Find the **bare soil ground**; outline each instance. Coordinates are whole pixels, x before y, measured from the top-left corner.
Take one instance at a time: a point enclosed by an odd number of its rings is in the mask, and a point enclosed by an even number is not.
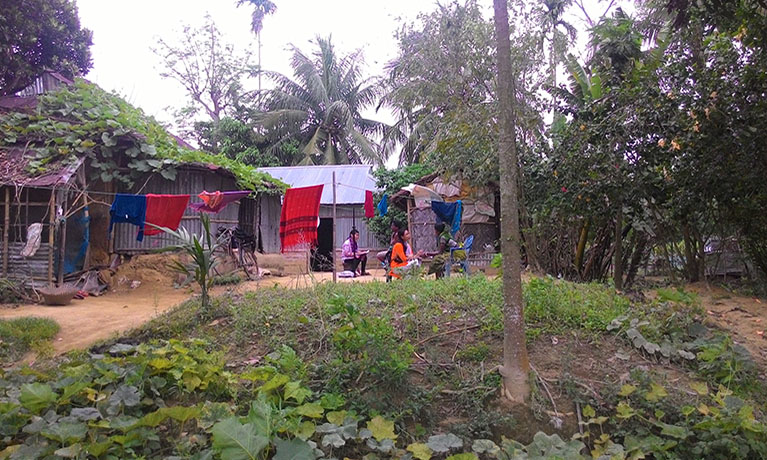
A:
[[[48,306],[33,304],[0,306],[0,320],[29,316],[52,318],[62,328],[53,342],[54,354],[61,354],[72,350],[86,348],[93,344],[137,327],[190,298],[195,292],[189,288],[177,289],[173,287],[173,272],[156,270],[156,261],[140,261],[132,262],[121,267],[113,281],[114,289],[99,297],[89,297],[82,300],[74,300],[68,306]],[[316,283],[332,281],[332,273],[322,273],[305,276],[266,277],[260,280],[243,282],[237,285],[215,288],[213,294],[222,294],[228,291],[243,293],[277,285],[292,288],[308,287]],[[339,278],[339,282],[369,282],[375,280],[384,281],[384,273],[381,269],[370,271],[374,275],[350,279]],[[140,285],[134,289],[130,288],[131,281],[140,281]]]
[[[694,292],[700,297],[702,305],[706,312],[707,322],[731,333],[734,341],[740,344],[748,350],[764,372],[767,368],[767,319],[767,303],[757,298],[736,295],[716,286],[708,286],[703,283],[697,283],[686,286],[686,290]]]

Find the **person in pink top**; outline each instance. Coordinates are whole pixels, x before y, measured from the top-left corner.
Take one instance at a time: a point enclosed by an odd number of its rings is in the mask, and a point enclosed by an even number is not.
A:
[[[358,242],[360,235],[358,229],[352,229],[347,240],[343,243],[341,256],[343,263],[344,270],[353,272],[355,277],[362,275],[370,275],[370,273],[366,272],[367,255],[368,251],[361,251],[358,246]]]

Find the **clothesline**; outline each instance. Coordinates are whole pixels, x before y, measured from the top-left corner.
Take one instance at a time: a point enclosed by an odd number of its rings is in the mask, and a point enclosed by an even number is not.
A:
[[[0,184],[0,186],[19,186],[22,188],[30,188],[46,190],[58,191],[60,190],[74,193],[79,192],[83,192],[83,190],[76,188],[72,189],[61,187],[39,186],[30,186],[18,184]],[[130,194],[130,192],[110,192],[90,190],[84,190],[89,194],[93,194],[105,196],[115,196],[125,194]],[[230,190],[233,191],[240,191],[238,190]]]

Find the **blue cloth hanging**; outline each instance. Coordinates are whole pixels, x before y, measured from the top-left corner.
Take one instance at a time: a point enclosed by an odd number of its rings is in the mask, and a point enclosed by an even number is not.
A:
[[[388,195],[384,194],[379,202],[377,206],[380,216],[384,216],[387,214],[388,210]]]
[[[139,227],[137,241],[143,241],[145,221],[146,217],[146,195],[117,194],[113,203],[110,209],[110,222],[108,232],[111,233],[114,223],[130,223]]]
[[[462,213],[462,203],[460,199],[455,202],[451,203],[432,201],[431,204],[431,208],[436,215],[438,221],[444,222],[450,226],[451,230],[451,235],[455,235],[460,229]]]

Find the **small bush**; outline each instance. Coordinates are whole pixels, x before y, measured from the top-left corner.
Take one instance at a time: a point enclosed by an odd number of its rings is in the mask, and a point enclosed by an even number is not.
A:
[[[53,320],[46,318],[23,317],[9,320],[0,320],[0,361],[5,362],[11,362],[20,358],[32,348],[42,350],[46,348],[44,344],[55,336],[59,331],[59,325]]]
[[[24,292],[22,286],[12,280],[6,279],[0,279],[0,303],[5,304],[16,304],[24,301]]]

